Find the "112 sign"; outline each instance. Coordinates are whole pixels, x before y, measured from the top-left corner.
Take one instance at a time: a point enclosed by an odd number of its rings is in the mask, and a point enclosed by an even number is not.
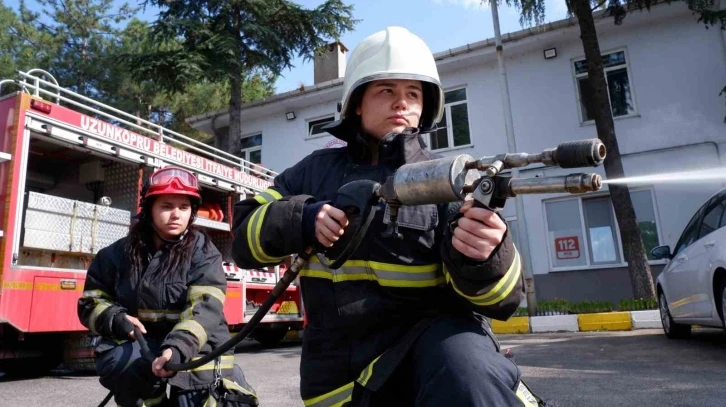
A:
[[[556,238],[554,242],[555,243],[555,247],[557,259],[575,259],[580,257],[579,238],[576,236],[570,236],[568,237],[564,237]]]

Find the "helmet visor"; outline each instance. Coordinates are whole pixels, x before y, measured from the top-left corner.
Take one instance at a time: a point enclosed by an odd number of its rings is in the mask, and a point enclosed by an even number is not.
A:
[[[150,180],[150,185],[155,186],[168,185],[175,178],[185,186],[191,188],[198,189],[198,185],[196,177],[191,172],[178,168],[166,168],[158,171],[151,175]]]

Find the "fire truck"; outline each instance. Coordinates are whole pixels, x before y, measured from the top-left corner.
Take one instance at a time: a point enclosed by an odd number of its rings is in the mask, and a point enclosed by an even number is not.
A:
[[[0,81],[0,107],[0,282],[0,370],[12,372],[30,368],[37,372],[60,366],[77,370],[95,370],[93,348],[99,338],[90,334],[77,318],[77,301],[83,290],[86,270],[97,252],[127,234],[133,217],[138,211],[139,196],[143,181],[154,170],[170,165],[180,166],[194,172],[202,185],[203,204],[195,224],[206,232],[223,255],[227,286],[224,314],[232,333],[241,329],[268,295],[285,269],[285,264],[265,270],[247,270],[236,267],[231,256],[233,206],[235,202],[256,195],[272,184],[276,172],[64,88],[46,71],[35,69],[27,72],[18,71],[16,78]],[[292,284],[252,333],[252,337],[265,345],[274,344],[292,333],[299,333],[303,325],[303,309],[298,285]]]

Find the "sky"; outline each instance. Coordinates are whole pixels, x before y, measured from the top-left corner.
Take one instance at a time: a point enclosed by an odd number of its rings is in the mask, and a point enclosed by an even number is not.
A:
[[[353,31],[344,33],[340,40],[350,51],[365,37],[389,26],[403,26],[423,39],[433,53],[494,37],[492,17],[487,3],[482,7],[480,0],[343,0],[345,4],[354,5],[353,17],[360,20]],[[300,58],[292,61],[294,67],[283,72],[276,84],[276,94],[299,88],[300,84],[313,85],[313,61],[305,62]],[[519,15],[516,9],[502,4],[499,8],[500,30],[504,34],[524,29],[519,23]],[[565,0],[546,0],[546,22],[559,20],[566,17]],[[155,20],[157,9],[147,8],[144,12],[140,12],[139,18],[149,21]],[[306,8],[313,8],[323,3],[325,0],[297,0],[297,3]],[[19,0],[5,0],[6,4],[17,10]],[[32,0],[26,0],[26,4],[32,9],[37,10],[37,3]],[[127,0],[133,5],[138,0]],[[125,1],[113,0],[120,5]]]

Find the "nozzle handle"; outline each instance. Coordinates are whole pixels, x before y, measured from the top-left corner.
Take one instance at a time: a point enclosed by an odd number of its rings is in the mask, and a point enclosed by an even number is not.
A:
[[[377,204],[379,200],[378,193],[381,186],[377,182],[370,180],[357,180],[345,184],[338,190],[334,203],[335,207],[344,211],[349,222],[346,232],[333,247],[324,249],[316,254],[322,265],[331,269],[338,269],[357,249],[366,235],[368,229],[377,213],[379,208]],[[332,261],[328,258],[333,257]]]
[[[597,138],[591,139],[579,140],[567,142],[560,144],[553,153],[553,159],[556,165],[562,168],[594,167],[600,165],[606,157],[606,149],[604,144]]]

